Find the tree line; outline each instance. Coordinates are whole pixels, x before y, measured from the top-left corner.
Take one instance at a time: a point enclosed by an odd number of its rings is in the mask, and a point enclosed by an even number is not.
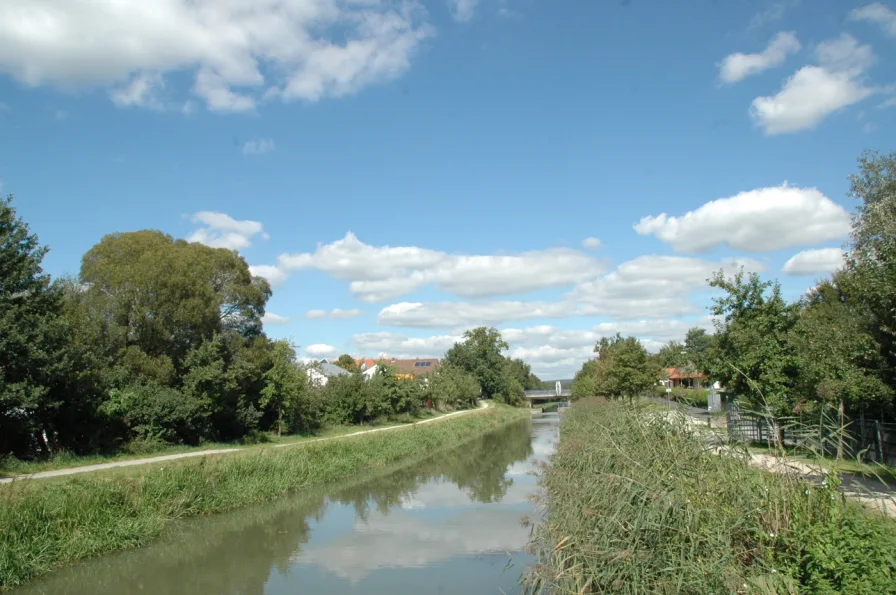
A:
[[[850,177],[850,197],[858,201],[849,241],[845,248],[845,265],[827,278],[821,279],[797,301],[787,303],[777,280],[763,280],[759,274],[741,272],[729,277],[719,270],[707,283],[719,292],[709,310],[714,318],[714,333],[692,328],[683,342],[671,341],[653,356],[633,337],[603,338],[594,349],[598,357],[585,363],[573,383],[574,396],[603,395],[615,397],[643,394],[662,377],[662,367],[702,373],[754,407],[779,416],[817,412],[823,405],[837,408],[842,415],[860,413],[896,419],[896,153],[865,152],[859,159],[858,173]]]
[[[154,230],[109,234],[83,256],[78,277],[53,279],[41,269],[47,249],[16,213],[10,196],[0,199],[0,454],[26,458],[48,457],[62,449],[81,454],[118,451],[147,452],[168,444],[198,444],[204,441],[261,440],[266,432],[307,432],[326,424],[362,423],[381,418],[417,412],[427,402],[447,407],[466,407],[482,396],[510,403],[518,402],[524,387],[538,380],[525,362],[504,357],[507,345],[495,329],[476,328],[446,354],[443,367],[426,382],[401,380],[386,366],[369,382],[359,381],[359,375],[331,379],[326,387],[312,387],[290,341],[275,341],[265,335],[261,321],[272,289],[265,279],[252,275],[246,262],[237,252],[184,241]]]

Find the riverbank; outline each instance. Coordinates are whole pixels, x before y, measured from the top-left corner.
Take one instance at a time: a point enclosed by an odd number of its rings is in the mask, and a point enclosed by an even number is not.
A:
[[[836,476],[815,487],[797,477],[776,475],[751,468],[743,455],[733,452],[714,454],[703,444],[683,416],[646,415],[637,408],[592,400],[578,403],[565,415],[558,452],[542,477],[544,503],[550,513],[534,532],[532,547],[541,562],[533,567],[526,582],[530,592],[580,593],[589,592],[637,593],[652,592],[701,593],[786,593],[791,592],[876,594],[893,592],[896,576],[896,522],[870,514],[838,493]]]
[[[215,513],[273,499],[302,488],[316,486],[396,464],[411,464],[446,448],[462,444],[486,432],[510,422],[528,417],[526,410],[493,407],[445,421],[307,445],[300,448],[269,448],[220,456],[189,459],[151,468],[137,476],[131,470],[112,471],[56,480],[15,482],[0,489],[0,588],[16,586],[61,565],[92,556],[142,545],[159,536],[172,521],[190,516]]]

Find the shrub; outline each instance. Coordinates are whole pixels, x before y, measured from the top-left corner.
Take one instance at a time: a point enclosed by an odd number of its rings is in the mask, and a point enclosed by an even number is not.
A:
[[[176,443],[198,444],[205,433],[208,415],[208,411],[204,403],[173,388],[151,382],[110,390],[110,398],[102,405],[104,413],[122,419],[133,437],[145,441],[162,441]]]

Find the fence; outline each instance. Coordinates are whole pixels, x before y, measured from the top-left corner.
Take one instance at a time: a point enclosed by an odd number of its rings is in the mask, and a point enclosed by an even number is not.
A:
[[[775,444],[777,435],[785,447],[795,447],[811,445],[814,449],[823,451],[826,456],[836,456],[840,438],[840,431],[826,426],[817,419],[797,418],[781,420],[742,411],[734,404],[727,411],[727,424],[729,439],[739,442]],[[846,418],[843,433],[844,456],[852,459],[860,458],[864,461],[896,466],[896,424],[862,418],[857,419],[853,418]]]

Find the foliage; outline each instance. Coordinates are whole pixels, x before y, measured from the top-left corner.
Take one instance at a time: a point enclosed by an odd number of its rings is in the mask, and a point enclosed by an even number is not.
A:
[[[435,375],[431,376],[428,385],[427,397],[438,406],[456,408],[462,408],[473,407],[480,394],[480,387],[476,378],[463,370],[449,365],[441,365]]]
[[[536,527],[531,545],[539,559],[526,578],[529,592],[560,593],[810,593],[846,593],[866,595],[891,592],[896,576],[896,529],[891,520],[871,515],[837,494],[835,477],[816,487],[796,477],[761,472],[750,467],[739,452],[710,450],[683,415],[660,415],[641,408],[588,400],[576,404],[564,417],[558,451],[541,478],[543,510],[550,511]]]
[[[619,333],[613,337],[602,337],[593,350],[598,354],[594,368],[593,389],[596,395],[616,398],[623,397],[631,398],[646,393],[660,378],[661,371],[640,342],[634,337],[623,338]]]
[[[684,343],[684,349],[687,355],[689,365],[694,367],[695,371],[707,374],[709,371],[716,342],[716,335],[707,333],[705,329],[695,327],[688,330]]]
[[[273,408],[277,413],[277,432],[279,437],[282,433],[284,416],[285,412],[299,413],[300,400],[304,392],[308,390],[307,378],[303,371],[295,365],[295,348],[287,341],[275,341],[273,348],[273,365],[264,375],[265,385],[261,393],[260,406]]]
[[[544,384],[538,376],[532,373],[530,365],[521,359],[517,358],[507,360],[508,375],[517,380],[524,390],[540,390]]]
[[[656,356],[657,363],[663,368],[685,368],[688,364],[689,360],[688,355],[683,344],[673,340],[662,346]]]
[[[352,356],[348,354],[343,354],[339,356],[338,361],[332,362],[336,365],[352,373],[361,372],[360,367]]]
[[[179,390],[150,381],[142,384],[134,384],[121,389],[111,389],[109,398],[102,406],[102,412],[123,422],[133,437],[132,441],[157,443],[164,442],[173,443],[198,444],[200,439],[205,433],[209,414],[207,404],[193,395],[186,395]]]
[[[480,384],[482,397],[502,400],[511,396],[510,381],[506,359],[503,354],[509,346],[496,328],[479,327],[463,333],[464,341],[456,344],[446,352],[443,364],[461,369],[476,377]]]
[[[571,400],[578,400],[584,398],[596,396],[595,378],[597,373],[597,361],[593,359],[589,359],[584,363],[582,367],[576,374],[573,380],[571,389],[572,393]]]
[[[743,270],[728,279],[720,270],[710,281],[710,286],[723,290],[725,295],[715,298],[711,313],[720,318],[715,321],[717,345],[711,364],[712,377],[717,379],[734,394],[747,399],[755,408],[769,406],[774,413],[789,413],[792,409],[791,403],[799,362],[789,343],[789,334],[797,319],[798,308],[783,301],[778,281],[762,281],[755,272],[745,276]]]

